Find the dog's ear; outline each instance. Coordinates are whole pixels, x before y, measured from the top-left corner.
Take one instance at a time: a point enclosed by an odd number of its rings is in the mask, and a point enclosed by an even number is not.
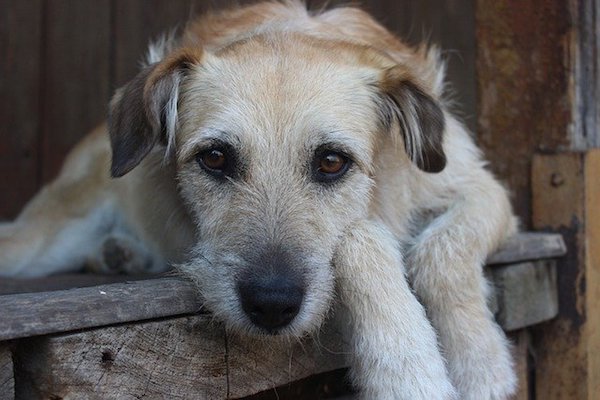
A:
[[[187,70],[194,64],[199,64],[202,58],[202,52],[198,50],[181,49],[162,61],[146,67],[131,81],[124,87],[118,90],[111,101],[109,115],[109,132],[112,150],[111,176],[116,177],[123,176],[139,164],[148,154],[157,143],[161,141],[166,142],[174,135],[177,122],[177,104],[179,93],[179,85]]]
[[[444,114],[439,103],[408,76],[404,68],[397,66],[385,70],[379,85],[384,97],[383,115],[384,123],[388,129],[393,125],[393,121],[396,120],[402,132],[405,148],[409,157],[421,170],[431,173],[441,172],[446,167],[446,158],[443,148],[443,137],[445,125]]]

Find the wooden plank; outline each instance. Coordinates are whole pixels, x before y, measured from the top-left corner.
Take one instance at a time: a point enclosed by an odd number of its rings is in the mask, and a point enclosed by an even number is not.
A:
[[[114,64],[114,87],[119,87],[135,76],[139,69],[140,62],[145,55],[149,41],[154,40],[160,35],[178,26],[182,28],[192,15],[192,2],[188,0],[174,0],[167,2],[159,0],[121,0],[114,3],[115,7],[114,18],[115,57]]]
[[[531,186],[530,175],[532,154],[539,149],[550,151],[571,146],[569,132],[572,121],[571,77],[565,64],[571,57],[569,42],[573,27],[569,9],[572,2],[561,0],[535,0],[519,3],[518,8],[512,0],[476,0],[476,31],[477,47],[476,72],[478,79],[478,141],[490,162],[490,168],[507,183],[513,195],[513,205],[524,226],[529,229],[531,217]]]
[[[451,109],[461,116],[470,130],[474,132],[477,128],[477,105],[476,101],[477,93],[476,83],[475,60],[477,44],[475,38],[475,0],[407,0],[400,2],[396,0],[380,0],[376,1],[362,2],[365,9],[369,11],[390,30],[412,43],[433,43],[442,49],[444,58],[447,62],[448,87],[452,100]],[[347,4],[347,1],[338,1],[338,3]]]
[[[8,346],[0,344],[0,399],[7,400],[14,400],[15,396],[14,377],[14,369],[12,357],[12,353]]]
[[[322,399],[343,400],[358,400],[358,395],[355,394],[356,390],[352,388],[348,376],[348,368],[344,368],[313,375],[298,381],[290,382],[280,386],[269,388],[269,389],[250,396],[244,397],[244,400],[276,400],[283,399],[306,400]]]
[[[0,142],[0,194],[0,220],[11,219],[16,216],[25,202],[34,194],[38,187],[38,163],[40,74],[40,62],[42,15],[42,0],[33,0],[25,2],[18,0],[0,0],[0,68]]]
[[[19,372],[24,377],[23,384],[31,387],[20,389],[32,395],[43,393],[45,398],[112,399],[130,398],[209,399],[235,398],[254,394],[260,389],[284,384],[317,373],[345,366],[347,362],[344,353],[345,343],[338,332],[330,332],[325,335],[332,340],[319,343],[315,340],[290,341],[267,338],[263,340],[244,338],[229,334],[208,315],[100,329],[76,334],[24,341],[18,347]]]
[[[518,380],[518,386],[517,391],[511,398],[511,400],[536,400],[534,399],[530,399],[530,377],[529,354],[529,334],[527,330],[524,329],[508,335],[509,339],[513,344],[512,353],[515,364],[515,369]]]
[[[22,337],[61,332],[120,323],[187,314],[200,312],[201,306],[196,291],[188,281],[169,278],[105,285],[61,291],[0,296],[0,341]]]
[[[0,295],[52,291],[103,285],[104,284],[116,283],[151,278],[147,277],[122,275],[107,275],[80,273],[74,273],[72,274],[65,274],[39,278],[24,279],[10,278],[3,277],[0,281]]]
[[[87,133],[105,119],[110,92],[110,50],[111,46],[110,27],[110,0],[65,0],[46,2],[46,22],[44,56],[44,89],[42,101],[42,158],[41,173],[42,179],[45,183],[57,174],[67,152]]]
[[[234,5],[255,2],[251,0],[222,0],[218,1],[192,0],[173,0],[166,2],[162,0],[120,0],[114,3],[114,50],[115,54],[113,67],[113,88],[119,87],[135,76],[139,69],[140,62],[146,54],[149,42],[155,40],[161,35],[169,32],[177,28],[184,28],[186,24],[197,15],[210,10],[216,10]]]
[[[192,285],[184,280],[172,278],[160,278],[124,283],[120,283],[84,288],[37,293],[28,293],[0,296],[0,309],[4,311],[0,317],[0,341],[22,337],[55,333],[118,323],[195,313],[199,311],[200,305],[196,292]],[[542,241],[538,235],[525,235],[515,248],[515,254],[531,258],[535,253],[537,258],[554,257],[559,246],[536,246]],[[511,253],[507,248],[503,248],[504,256],[499,260],[516,260],[520,258]],[[523,251],[522,243],[530,240],[536,244],[535,251]],[[499,285],[501,290],[513,290],[512,286],[505,288]],[[516,279],[514,285],[525,284]],[[555,240],[549,242],[557,244],[561,243]],[[498,276],[504,276],[501,269]]]
[[[585,228],[587,232],[586,251],[586,282],[585,301],[588,312],[587,318],[588,356],[589,392],[593,395],[600,394],[600,149],[594,149],[587,154],[585,168],[585,205],[586,209],[585,222]]]
[[[600,260],[598,250],[600,244],[600,149],[596,149],[583,153],[569,153],[553,155],[539,155],[534,158],[532,174],[534,211],[533,218],[534,225],[541,229],[553,229],[562,233],[568,248],[567,256],[560,260],[558,268],[559,314],[557,318],[532,330],[532,344],[536,355],[535,388],[538,398],[546,400],[596,399],[599,392],[600,366],[598,359],[600,352],[600,318],[597,313],[600,308]]]
[[[20,342],[15,352],[18,360],[19,374],[23,377],[22,386],[16,389],[27,395],[22,398],[99,399],[147,398],[190,399],[225,399],[227,391],[227,362],[224,330],[205,316],[106,328],[53,338],[32,340]]]
[[[492,282],[495,288],[497,310],[495,314],[497,322],[507,331],[512,331],[552,319],[558,314],[558,297],[556,277],[556,266],[555,261],[543,261],[519,263],[491,269]]]
[[[287,340],[272,340],[275,338],[264,338],[260,339],[244,337],[228,337],[229,383],[229,397],[236,398],[246,396],[315,374],[333,370],[344,367],[348,367],[349,343],[343,332],[348,331],[342,317],[328,322],[322,331],[314,337],[310,337],[301,341]],[[333,314],[338,317],[343,316],[341,312]]]
[[[573,125],[570,131],[571,146],[572,150],[582,150],[600,146],[600,104],[597,100],[600,96],[600,80],[597,75],[600,70],[600,59],[598,55],[600,43],[600,0],[580,0],[571,2],[572,21],[576,21],[576,29],[571,36],[571,47],[572,55],[569,59],[569,68],[573,76],[572,94],[573,102]]]
[[[567,250],[563,239],[561,235],[557,234],[534,232],[522,232],[509,239],[505,244],[487,259],[487,265],[500,264],[505,264],[531,260],[559,257],[565,255]]]

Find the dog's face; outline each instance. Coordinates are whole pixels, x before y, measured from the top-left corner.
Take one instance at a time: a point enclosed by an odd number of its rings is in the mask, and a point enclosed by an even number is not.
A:
[[[313,39],[297,35],[261,36],[234,44],[215,54],[189,49],[179,51],[161,63],[145,70],[116,97],[112,104],[111,137],[113,148],[113,174],[119,176],[133,168],[161,139],[173,154],[181,195],[194,218],[199,237],[192,258],[180,268],[198,284],[208,308],[231,327],[245,332],[300,335],[319,326],[330,307],[334,287],[333,255],[341,238],[357,220],[368,218],[376,166],[386,164],[377,158],[383,146],[394,142],[389,133],[397,124],[402,126],[407,153],[420,168],[433,173],[444,167],[445,159],[440,145],[444,117],[436,102],[408,77],[407,71],[363,47]]]

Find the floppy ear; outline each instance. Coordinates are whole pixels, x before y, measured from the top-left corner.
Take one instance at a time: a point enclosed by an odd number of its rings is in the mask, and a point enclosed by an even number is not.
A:
[[[142,161],[159,141],[165,143],[174,135],[177,122],[177,104],[179,92],[179,85],[186,71],[191,65],[201,63],[202,51],[184,49],[176,52],[161,62],[146,67],[131,81],[124,87],[118,90],[111,101],[109,115],[109,132],[112,150],[111,176],[119,177],[128,173]]]
[[[380,86],[384,96],[384,120],[387,127],[391,127],[394,119],[398,122],[402,132],[405,148],[409,157],[421,170],[431,173],[436,173],[442,171],[446,164],[446,158],[443,148],[443,136],[445,124],[444,114],[439,103],[430,96],[411,79],[403,68],[396,66],[385,71]]]

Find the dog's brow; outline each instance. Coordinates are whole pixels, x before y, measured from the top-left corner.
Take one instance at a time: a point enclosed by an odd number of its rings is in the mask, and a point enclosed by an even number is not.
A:
[[[323,146],[330,147],[334,150],[342,151],[351,156],[360,167],[368,169],[370,168],[369,163],[370,145],[368,140],[361,140],[355,135],[342,130],[336,130],[334,131],[325,131],[317,135],[317,139],[313,145],[315,149]]]
[[[186,143],[181,148],[177,157],[181,160],[185,160],[192,156],[197,150],[199,148],[204,144],[217,141],[222,142],[232,142],[232,135],[225,131],[214,128],[202,128]]]

